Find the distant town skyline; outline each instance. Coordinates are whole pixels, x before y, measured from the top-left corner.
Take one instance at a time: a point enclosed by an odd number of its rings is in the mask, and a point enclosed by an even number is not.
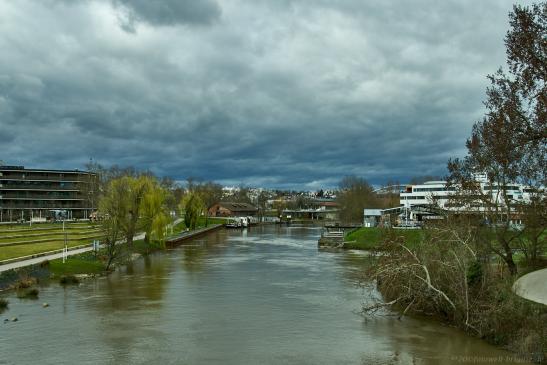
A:
[[[418,1],[414,2],[312,1],[167,0],[155,2],[144,0],[27,0],[15,1],[0,0],[0,160],[7,164],[35,168],[84,169],[90,158],[103,165],[133,166],[181,181],[190,176],[219,182],[224,185],[306,190],[335,187],[344,175],[359,175],[378,187],[389,180],[407,182],[412,176],[446,174],[446,162],[451,157],[462,157],[473,123],[482,118],[487,76],[505,65],[504,37],[508,29],[508,14],[514,3],[527,5],[529,1]]]

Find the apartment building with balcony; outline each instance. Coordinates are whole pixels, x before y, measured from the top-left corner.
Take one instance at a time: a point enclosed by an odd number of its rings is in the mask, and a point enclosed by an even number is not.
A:
[[[55,217],[63,216],[69,219],[87,219],[96,208],[93,191],[95,175],[86,171],[70,170],[27,169],[22,166],[0,166],[0,222],[28,221],[32,220],[37,221]]]

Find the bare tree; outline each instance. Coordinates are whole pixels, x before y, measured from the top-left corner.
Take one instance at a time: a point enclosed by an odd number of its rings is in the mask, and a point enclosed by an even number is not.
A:
[[[209,214],[209,209],[215,204],[222,200],[223,194],[222,185],[209,181],[195,186],[194,189],[200,196],[202,201],[205,208],[206,220],[205,225],[208,226]]]
[[[354,176],[345,176],[339,184],[339,192],[337,196],[337,201],[341,206],[340,218],[343,222],[360,223],[363,221],[363,210],[366,208],[377,208],[381,203],[374,192],[372,187],[365,179]]]
[[[462,160],[451,160],[448,165],[451,183],[461,188],[460,203],[455,203],[481,213],[485,217],[490,228],[483,241],[494,252],[502,258],[513,276],[518,271],[512,253],[517,247],[521,233],[514,230],[512,226],[516,218],[531,211],[527,209],[519,209],[519,203],[515,200],[510,188],[512,184],[520,182],[540,191],[547,181],[547,110],[547,41],[547,2],[530,7],[515,6],[510,16],[510,28],[505,39],[509,75],[501,70],[489,76],[491,83],[488,89],[485,104],[487,112],[484,118],[473,126],[472,134],[467,143],[468,155]],[[486,173],[488,184],[487,191],[482,191],[475,178],[477,173]],[[489,236],[489,232],[495,233],[495,242]]]

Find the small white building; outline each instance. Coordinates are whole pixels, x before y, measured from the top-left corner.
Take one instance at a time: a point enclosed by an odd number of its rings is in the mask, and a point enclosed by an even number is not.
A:
[[[363,226],[366,227],[374,227],[378,226],[381,220],[382,214],[382,209],[364,209],[364,215]]]

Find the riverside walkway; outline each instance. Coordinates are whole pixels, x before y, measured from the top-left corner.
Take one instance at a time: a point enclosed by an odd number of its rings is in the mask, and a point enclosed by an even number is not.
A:
[[[547,305],[547,267],[546,269],[538,270],[527,274],[518,279],[513,285],[513,289],[516,294],[524,298],[535,302],[540,303]]]

